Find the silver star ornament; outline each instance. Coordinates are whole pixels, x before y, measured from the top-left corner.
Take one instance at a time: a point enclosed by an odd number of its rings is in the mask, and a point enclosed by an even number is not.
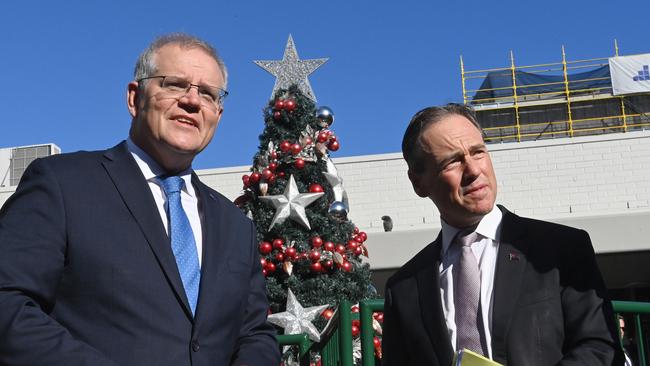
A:
[[[343,203],[349,212],[349,204],[347,192],[344,188],[342,178],[338,174],[336,167],[330,158],[326,158],[326,166],[327,170],[323,174],[332,187],[334,195],[334,201],[343,202]]]
[[[282,195],[266,196],[259,197],[261,200],[270,202],[276,208],[276,212],[270,225],[269,229],[276,225],[281,225],[288,217],[299,223],[308,229],[311,229],[309,221],[306,215],[305,208],[321,197],[324,193],[323,192],[315,193],[299,193],[294,177],[291,175]]]
[[[287,297],[286,312],[268,315],[268,322],[284,328],[284,334],[297,334],[304,333],[308,334],[309,338],[315,342],[320,341],[320,335],[318,330],[311,322],[326,309],[329,305],[322,305],[305,308],[297,301],[293,292],[289,288]]]
[[[309,82],[308,76],[329,59],[325,58],[300,60],[291,35],[289,35],[282,60],[258,60],[253,62],[276,77],[276,81],[271,95],[271,99],[279,89],[286,89],[293,84],[297,84],[299,89],[308,97],[316,102],[316,98]]]

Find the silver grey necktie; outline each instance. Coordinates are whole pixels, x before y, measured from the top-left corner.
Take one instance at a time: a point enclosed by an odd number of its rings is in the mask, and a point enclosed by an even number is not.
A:
[[[454,296],[455,320],[457,331],[457,350],[468,349],[485,356],[485,349],[482,345],[481,326],[482,325],[479,305],[480,299],[480,274],[478,264],[475,256],[471,248],[471,244],[477,240],[477,234],[474,232],[460,232],[455,239],[454,244],[460,247],[460,257],[457,270],[454,273]]]

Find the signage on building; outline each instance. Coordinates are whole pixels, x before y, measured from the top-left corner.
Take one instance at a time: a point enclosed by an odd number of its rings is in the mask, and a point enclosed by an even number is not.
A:
[[[609,58],[609,63],[613,93],[615,95],[620,95],[636,93],[650,92],[650,54],[639,54],[641,55],[621,56]]]

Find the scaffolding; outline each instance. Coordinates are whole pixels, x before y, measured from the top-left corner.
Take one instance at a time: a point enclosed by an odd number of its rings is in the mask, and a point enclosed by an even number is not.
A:
[[[613,95],[607,57],[572,61],[568,60],[563,45],[560,62],[523,66],[516,66],[514,52],[510,51],[510,63],[509,67],[467,71],[461,55],[460,60],[463,102],[472,106],[476,111],[479,122],[483,128],[486,142],[490,143],[532,140],[625,132],[650,128],[650,92],[623,96]],[[615,41],[615,56],[619,56],[618,47]]]

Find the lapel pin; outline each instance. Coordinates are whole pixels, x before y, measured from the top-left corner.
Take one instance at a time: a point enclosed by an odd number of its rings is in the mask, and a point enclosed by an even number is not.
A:
[[[520,259],[518,254],[514,252],[510,252],[508,256],[509,261],[519,261],[519,259]]]

